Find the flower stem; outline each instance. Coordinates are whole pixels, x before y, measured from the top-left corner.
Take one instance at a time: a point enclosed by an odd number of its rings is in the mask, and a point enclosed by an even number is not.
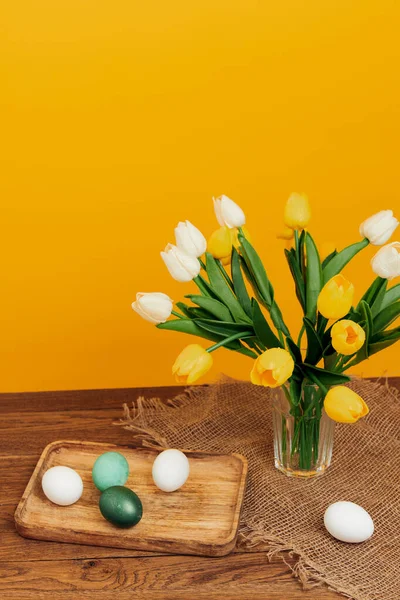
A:
[[[305,331],[305,325],[303,324],[299,333],[297,344],[298,347],[300,348],[301,341],[304,333]]]
[[[173,310],[172,309],[171,314],[179,318],[180,319],[185,319],[188,318],[183,315]]]
[[[240,338],[244,339],[247,337],[252,337],[250,336],[246,336],[246,333],[242,332],[240,332],[232,335],[224,339],[212,346],[206,349],[206,351],[210,353],[214,351],[220,347],[224,346],[232,341],[233,341]]]

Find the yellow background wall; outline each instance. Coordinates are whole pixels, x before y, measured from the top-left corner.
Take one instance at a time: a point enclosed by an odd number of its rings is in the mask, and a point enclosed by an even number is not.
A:
[[[312,231],[319,242],[328,239],[342,246],[358,239],[359,222],[382,207],[400,211],[399,193],[400,85],[398,76],[400,8],[395,0],[305,0],[261,0],[112,0],[25,0],[3,3],[0,31],[2,128],[0,193],[1,203],[0,390],[11,391],[173,384],[170,371],[174,358],[190,338],[176,333],[159,331],[135,315],[129,307],[137,291],[165,291],[177,300],[194,288],[172,281],[158,254],[172,237],[176,221],[188,218],[208,235],[216,226],[210,197],[224,193],[238,202],[246,212],[254,242],[264,258],[282,308],[292,326],[299,317],[280,242],[274,237],[281,224],[283,204],[291,191],[307,191],[313,205]],[[216,354],[212,378],[220,371],[247,378],[251,360],[224,350]],[[364,363],[358,373],[400,375],[397,347]],[[360,294],[370,280],[369,247],[347,272]]]

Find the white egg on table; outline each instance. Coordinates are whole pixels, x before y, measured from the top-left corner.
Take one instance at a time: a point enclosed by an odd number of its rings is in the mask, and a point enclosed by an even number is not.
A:
[[[65,466],[56,466],[47,470],[43,476],[42,481],[42,488],[44,493],[49,500],[54,503],[63,506],[67,506],[73,504],[79,500],[83,491],[83,483],[79,474],[74,470]]]
[[[155,485],[161,490],[165,492],[173,492],[183,486],[189,475],[190,470],[189,461],[185,454],[179,450],[175,449],[168,449],[159,454],[154,461],[152,469],[152,475]]]
[[[344,501],[340,501],[330,505],[327,509],[324,516],[324,524],[329,533],[338,540],[350,543],[359,543],[365,541],[371,537],[374,531],[374,524],[372,519],[368,512],[360,506],[352,502]]]

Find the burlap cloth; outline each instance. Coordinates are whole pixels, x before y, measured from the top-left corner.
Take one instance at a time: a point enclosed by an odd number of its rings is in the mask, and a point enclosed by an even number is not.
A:
[[[270,556],[287,550],[297,557],[294,573],[306,587],[325,583],[336,591],[356,600],[400,600],[400,475],[400,393],[389,386],[362,380],[353,380],[349,385],[365,399],[370,408],[368,417],[354,425],[337,425],[332,464],[323,477],[306,480],[288,478],[274,468],[269,390],[224,377],[219,383],[208,387],[194,387],[167,403],[161,403],[159,399],[139,398],[131,409],[125,406],[122,425],[130,429],[142,444],[159,447],[180,447],[189,449],[225,453],[239,452],[248,458],[249,474],[238,541],[243,550],[268,549]],[[324,529],[323,516],[328,504],[341,500],[353,501],[364,507],[371,515],[375,524],[375,532],[371,540],[361,544],[346,544],[335,540]]]

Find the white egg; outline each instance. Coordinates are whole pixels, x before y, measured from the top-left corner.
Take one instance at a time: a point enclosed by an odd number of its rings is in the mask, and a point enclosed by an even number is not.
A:
[[[159,454],[154,461],[152,471],[153,480],[156,486],[161,490],[167,492],[172,492],[180,488],[186,481],[189,475],[190,468],[188,459],[184,453],[176,449],[168,449]]]
[[[74,470],[65,466],[55,466],[46,471],[42,479],[42,488],[44,493],[49,500],[54,503],[63,506],[67,506],[73,504],[80,499],[83,491],[83,483],[79,474]]]
[[[359,543],[365,541],[371,537],[374,531],[374,524],[372,519],[368,512],[360,506],[352,502],[345,501],[341,501],[331,504],[327,509],[324,516],[324,524],[329,533],[338,540],[350,543]]]

